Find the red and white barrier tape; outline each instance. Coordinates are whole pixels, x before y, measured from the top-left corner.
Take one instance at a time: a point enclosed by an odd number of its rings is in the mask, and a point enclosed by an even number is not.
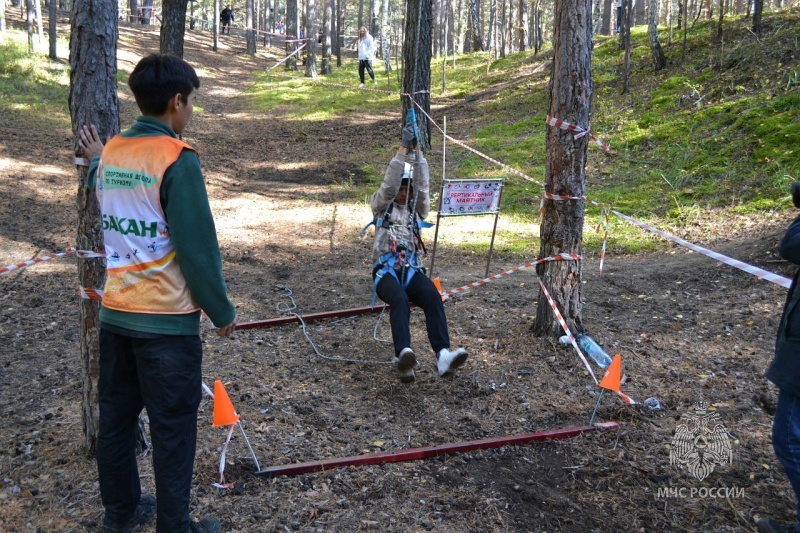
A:
[[[791,287],[791,279],[785,277],[745,263],[684,240],[649,225],[636,219],[612,209],[611,212],[620,217],[642,228],[657,234],[669,240],[716,260],[739,269],[763,279],[787,288]]]
[[[90,160],[87,158],[74,157],[74,164],[77,166],[82,166],[86,167],[90,166]]]
[[[599,233],[600,232],[600,228],[603,223],[603,218],[605,222],[604,227],[604,234],[602,244],[601,254],[600,258],[599,275],[602,276],[603,267],[608,237],[609,217],[608,215],[609,209],[605,207],[603,207],[601,212],[600,219],[596,227],[596,232]]]
[[[288,55],[280,61],[265,71],[268,73],[273,69],[289,59],[293,56],[299,53],[307,44],[307,42],[299,47],[293,52]]]
[[[452,295],[462,293],[490,282],[523,270],[530,267],[549,261],[566,261],[570,260],[581,261],[581,256],[574,254],[562,253],[555,256],[551,256],[524,264],[517,267],[483,279],[457,288],[442,292],[442,300],[444,301],[451,297]]]
[[[107,253],[97,251],[85,250],[76,250],[76,256],[83,259],[94,258],[105,258]]]
[[[75,249],[71,247],[67,247],[64,252],[55,253],[28,261],[26,261],[0,268],[0,276],[22,268],[50,260],[67,256],[75,252]]]
[[[638,403],[630,397],[620,391],[614,391],[620,398],[623,402],[629,405],[637,405]]]
[[[547,290],[541,278],[537,278],[544,294],[548,301],[553,312],[565,333],[578,354],[581,360],[596,384],[599,383],[592,369],[578,345],[576,340],[565,321],[554,301]]]
[[[79,287],[79,293],[82,299],[86,299],[95,300],[101,301],[103,297],[103,289],[94,289]]]
[[[591,134],[589,130],[576,125],[574,125],[560,119],[548,115],[546,122],[548,125],[572,132],[578,132],[573,138],[578,139],[586,135],[604,151],[610,151],[610,147]]]

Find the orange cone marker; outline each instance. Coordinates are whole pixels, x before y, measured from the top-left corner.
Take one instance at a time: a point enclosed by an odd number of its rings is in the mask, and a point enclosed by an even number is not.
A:
[[[212,427],[231,425],[236,423],[240,417],[236,412],[224,387],[220,380],[216,380],[214,384],[214,410]]]
[[[440,279],[441,278],[437,277],[433,279],[433,283],[436,288],[440,294],[443,298],[442,299],[444,300],[442,287],[441,284]]]
[[[599,385],[604,388],[618,393],[620,392],[621,370],[621,354],[616,354],[613,359]]]

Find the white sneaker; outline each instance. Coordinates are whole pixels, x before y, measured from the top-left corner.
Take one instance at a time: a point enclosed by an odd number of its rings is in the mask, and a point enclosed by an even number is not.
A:
[[[371,80],[373,81],[373,85],[376,85],[377,84],[377,80],[375,79]]]
[[[365,88],[365,84],[363,83],[361,83],[359,87],[360,88]]]
[[[437,364],[439,376],[443,377],[464,364],[468,356],[467,351],[463,348],[459,348],[454,351],[444,348],[437,355]]]
[[[400,377],[401,382],[406,383],[412,383],[415,379],[414,367],[416,366],[417,362],[414,352],[411,348],[404,348],[399,355],[393,358],[392,362],[396,364]]]

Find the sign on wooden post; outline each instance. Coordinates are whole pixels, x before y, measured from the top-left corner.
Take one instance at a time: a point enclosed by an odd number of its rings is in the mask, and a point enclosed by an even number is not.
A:
[[[438,238],[439,222],[442,217],[480,215],[492,214],[495,216],[486,271],[486,276],[488,276],[493,249],[504,179],[487,179],[457,180],[444,179],[441,192],[432,254],[430,275],[433,275],[436,247]]]

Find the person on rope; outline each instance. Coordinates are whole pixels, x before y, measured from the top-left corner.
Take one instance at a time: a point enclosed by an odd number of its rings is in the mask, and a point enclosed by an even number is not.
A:
[[[757,528],[760,533],[795,532],[800,530],[800,334],[800,292],[798,288],[799,270],[794,276],[785,303],[776,338],[775,355],[766,372],[766,378],[778,387],[778,397],[772,427],[772,440],[773,448],[786,473],[795,496],[796,512],[797,520],[790,524],[781,522],[764,516],[757,521]],[[779,253],[786,261],[800,266],[800,215],[790,225],[780,244]],[[796,198],[795,206],[800,207]]]
[[[228,31],[228,35],[230,35],[231,23],[234,19],[234,15],[232,10],[230,6],[226,6],[220,13],[220,20],[222,28],[221,32],[224,36],[225,32],[226,27]]]
[[[372,36],[368,33],[366,27],[361,27],[359,31],[359,35],[357,39],[357,47],[359,62],[358,70],[360,82],[360,88],[365,88],[365,69],[375,85],[377,83],[376,78],[371,65],[373,59],[375,55],[374,41]]]
[[[425,247],[420,236],[420,226],[430,227],[423,221],[430,211],[429,174],[428,163],[421,151],[417,149],[416,121],[410,109],[410,118],[402,132],[400,148],[390,162],[380,187],[372,196],[370,202],[376,228],[373,249],[373,278],[376,295],[390,306],[390,320],[394,349],[393,359],[403,384],[415,381],[416,356],[411,347],[410,328],[410,301],[424,310],[428,339],[436,356],[439,377],[444,376],[466,363],[467,351],[461,348],[451,351],[447,322],[441,296],[431,280],[426,275],[422,262]],[[416,150],[416,160],[411,164],[408,159]]]
[[[222,529],[216,517],[193,522],[189,514],[197,432],[197,414],[202,395],[202,349],[200,326],[201,308],[218,328],[217,335],[229,337],[236,327],[236,309],[227,296],[215,226],[197,152],[177,138],[190,121],[200,81],[190,64],[175,56],[152,54],[139,61],[127,82],[142,113],[131,128],[109,140],[104,146],[94,125],[81,127],[78,143],[90,161],[86,187],[97,190],[103,221],[107,277],[100,309],[98,397],[99,401],[99,428],[96,453],[101,499],[105,511],[102,532],[131,531],[156,516],[156,532],[218,532]],[[152,442],[156,495],[142,495],[136,455],[137,422],[142,408],[147,408]]]

